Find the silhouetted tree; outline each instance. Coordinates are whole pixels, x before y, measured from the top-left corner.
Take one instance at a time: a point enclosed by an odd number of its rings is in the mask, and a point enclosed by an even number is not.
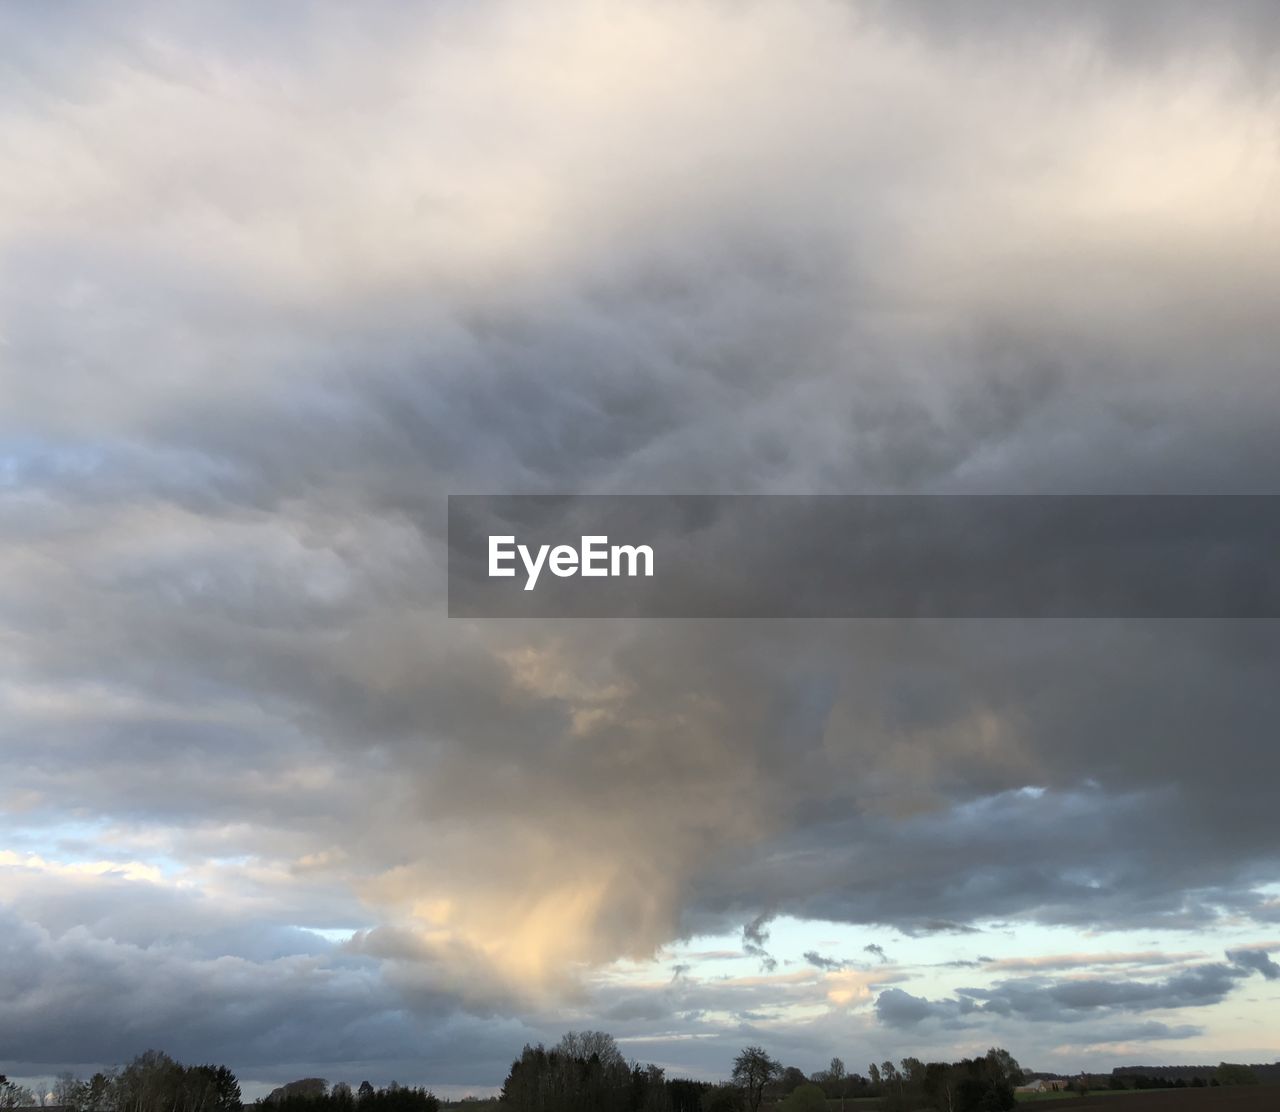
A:
[[[8,1080],[4,1075],[0,1075],[0,1108],[7,1109],[35,1104],[35,1096],[30,1089]]]
[[[1008,1051],[1001,1048],[992,1047],[988,1051],[986,1057],[993,1074],[997,1075],[1012,1087],[1022,1085],[1025,1079],[1025,1073],[1017,1061]]]
[[[848,1093],[849,1083],[849,1076],[842,1059],[833,1056],[826,1070],[819,1071],[813,1075],[812,1081],[822,1087],[826,1098],[840,1099],[842,1112],[844,1107],[844,1100]]]
[[[646,1112],[663,1112],[670,1104],[661,1070],[627,1065],[611,1036],[601,1032],[570,1032],[550,1052],[542,1045],[525,1047],[520,1058],[514,1062],[502,1087],[501,1100],[517,1112]]]
[[[781,1073],[781,1065],[762,1048],[757,1046],[748,1046],[733,1060],[732,1081],[743,1090],[745,1106],[748,1112],[758,1112],[762,1100],[765,1087]]]
[[[608,1068],[619,1065],[625,1065],[625,1061],[612,1035],[601,1031],[590,1030],[581,1032],[569,1031],[563,1036],[553,1051],[567,1058],[588,1061],[594,1056],[598,1059],[603,1067]]]

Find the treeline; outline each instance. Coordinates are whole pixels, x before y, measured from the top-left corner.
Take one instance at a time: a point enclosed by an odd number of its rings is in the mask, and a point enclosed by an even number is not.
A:
[[[881,1108],[889,1112],[907,1109],[933,1109],[942,1112],[1002,1112],[1016,1106],[1015,1088],[1023,1082],[1025,1075],[1018,1063],[1006,1050],[992,1047],[985,1056],[963,1059],[952,1063],[936,1062],[925,1063],[916,1058],[904,1058],[897,1069],[888,1061],[878,1069],[873,1065],[869,1069],[871,1082],[881,1089]]]
[[[439,1100],[428,1089],[402,1086],[394,1081],[384,1088],[375,1088],[366,1080],[355,1091],[345,1082],[337,1083],[330,1089],[324,1079],[312,1078],[291,1083],[274,1091],[257,1104],[270,1107],[273,1112],[438,1112]]]
[[[0,1074],[0,1109],[10,1109],[32,1105],[36,1102],[35,1094],[29,1089],[9,1080],[5,1075]]]
[[[5,1075],[0,1074],[0,1109],[10,1109],[29,1106],[36,1103],[35,1094],[29,1089],[9,1080]]]
[[[660,1067],[626,1062],[612,1037],[600,1031],[568,1032],[555,1047],[527,1046],[513,1063],[501,1091],[501,1102],[515,1112],[702,1112],[702,1098],[709,1085],[687,1080],[667,1079]]]
[[[122,1069],[96,1073],[86,1081],[67,1072],[59,1075],[52,1088],[52,1103],[77,1112],[241,1112],[241,1092],[237,1079],[229,1068],[219,1065],[182,1065],[163,1052],[151,1050],[140,1055]],[[44,1102],[28,1089],[15,1086],[0,1077],[0,1108],[19,1108]]]
[[[184,1066],[162,1051],[148,1050],[121,1069],[97,1073],[85,1080],[64,1072],[52,1086],[52,1103],[74,1112],[243,1112],[242,1095],[238,1080],[230,1068],[220,1065]],[[356,1091],[343,1082],[332,1087],[322,1078],[308,1078],[283,1086],[255,1104],[274,1112],[439,1112],[439,1100],[427,1089],[401,1086],[395,1082],[377,1089],[365,1080]],[[0,1074],[0,1111],[44,1105],[44,1096],[10,1082]]]
[[[785,1067],[760,1047],[747,1047],[733,1060],[730,1082],[717,1085],[683,1079],[667,1079],[660,1067],[626,1061],[610,1035],[594,1031],[568,1034],[554,1047],[527,1046],[513,1063],[501,1090],[501,1102],[513,1112],[758,1112],[764,1103],[776,1105],[781,1112],[827,1112],[829,1101],[878,1096],[882,1110],[937,1109],[946,1112],[990,1112],[1014,1108],[1014,1088],[1023,1081],[1023,1071],[1007,1051],[993,1048],[986,1056],[949,1063],[925,1063],[916,1058],[870,1065],[867,1076],[849,1073],[837,1057],[827,1069],[808,1077],[796,1067]]]
[[[1113,1070],[1112,1077],[1123,1079],[1132,1088],[1163,1088],[1185,1086],[1198,1087],[1208,1085],[1252,1085],[1280,1081],[1280,1063],[1257,1065],[1221,1062],[1218,1066],[1151,1066],[1119,1067]]]
[[[839,1057],[814,1075],[783,1065],[760,1046],[747,1047],[733,1059],[729,1082],[718,1084],[668,1077],[660,1067],[626,1060],[611,1035],[600,1031],[570,1032],[551,1048],[527,1045],[508,1071],[499,1099],[508,1112],[759,1112],[765,1104],[779,1112],[829,1112],[832,1102],[878,1097],[880,1112],[932,1110],[939,1112],[1001,1112],[1015,1107],[1015,1090],[1027,1077],[1016,1060],[1004,1049],[992,1048],[985,1055],[953,1062],[925,1062],[913,1057],[869,1065],[866,1075],[848,1072]],[[149,1050],[121,1068],[84,1079],[62,1073],[52,1087],[52,1103],[74,1112],[243,1112],[241,1090],[236,1076],[225,1065],[183,1065],[161,1051]],[[355,1091],[343,1081],[330,1086],[323,1078],[306,1078],[280,1087],[255,1103],[264,1112],[439,1112],[440,1102],[428,1089],[391,1084],[379,1089],[364,1080]],[[1251,1085],[1267,1080],[1259,1072],[1274,1068],[1222,1063],[1216,1067],[1121,1067],[1109,1075],[1079,1075],[1067,1085],[1073,1091]],[[31,1107],[46,1100],[0,1075],[0,1110]]]

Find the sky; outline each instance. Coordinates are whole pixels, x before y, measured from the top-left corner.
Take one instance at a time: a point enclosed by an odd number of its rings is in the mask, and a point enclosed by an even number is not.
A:
[[[1280,493],[1280,11],[1272,4],[669,2],[438,2],[419,5],[6,4],[0,10],[0,955],[0,1073],[31,1080],[122,1063],[148,1047],[233,1067],[250,1098],[296,1076],[428,1084],[444,1095],[490,1091],[523,1045],[587,1027],[612,1031],[627,1054],[685,1076],[720,1078],[746,1043],[807,1070],[907,1056],[950,1059],[1000,1045],[1035,1069],[1280,1059],[1280,828],[1275,621],[466,621],[446,616],[445,500],[448,493]]]

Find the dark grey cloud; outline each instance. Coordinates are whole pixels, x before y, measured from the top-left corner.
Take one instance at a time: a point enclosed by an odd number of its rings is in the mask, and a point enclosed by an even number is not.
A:
[[[1255,970],[1272,979],[1263,965],[1254,960],[1259,952],[1251,950],[1242,962],[1235,953],[1228,953],[1228,962],[1201,963],[1162,979],[1115,979],[1096,975],[1057,980],[1040,976],[999,981],[989,988],[962,988],[950,999],[930,1000],[894,987],[887,989],[876,998],[875,1011],[881,1022],[893,1027],[911,1027],[931,1020],[948,1027],[962,1027],[987,1020],[992,1013],[1009,1020],[1066,1024],[1127,1014],[1200,1007],[1220,1002]],[[1154,1021],[1146,1037],[1186,1037],[1199,1031],[1195,1025],[1181,1024],[1179,1036],[1168,1033],[1175,1029]],[[1118,1041],[1122,1036],[1109,1032],[1105,1041]]]
[[[878,1020],[887,1027],[912,1032],[916,1038],[927,1038],[925,1031],[931,1028],[956,1031],[977,1027],[987,1030],[991,1029],[992,1016],[964,995],[955,999],[934,1001],[915,996],[900,989],[888,989],[876,999],[875,1010]],[[1203,1028],[1193,1024],[1170,1024],[1157,1020],[1145,1020],[1137,1023],[1093,1016],[1079,1046],[1086,1048],[1126,1042],[1176,1040],[1193,1038],[1203,1033]],[[1070,1023],[1070,1016],[1060,1021]]]
[[[845,960],[827,957],[816,951],[806,951],[803,956],[805,962],[816,968],[824,970],[838,970],[844,968],[847,964]]]
[[[772,917],[770,913],[762,913],[742,927],[742,949],[745,954],[759,958],[761,968],[771,973],[777,966],[777,961],[766,949],[770,935],[767,924]]]
[[[1275,980],[1280,978],[1280,965],[1273,961],[1266,951],[1258,949],[1245,949],[1226,952],[1228,960],[1238,967],[1244,969],[1255,970],[1260,973],[1268,980]]]
[[[977,1011],[979,1006],[966,997],[945,1001],[930,1001],[897,988],[890,988],[879,994],[875,1004],[876,1014],[881,1022],[892,1027],[909,1027],[931,1019],[939,1019],[945,1022],[954,1022]]]
[[[1244,974],[1239,968],[1223,963],[1210,963],[1193,968],[1163,980],[1147,981],[1095,978],[1055,982],[1015,981],[1000,982],[993,990],[965,990],[966,997],[983,1001],[983,1006],[990,1010],[1040,1020],[1060,1018],[1097,1010],[1124,1011],[1192,1007],[1220,1001],[1233,989]]]
[[[1211,732],[1238,752],[1226,764],[1259,760],[1267,717],[1260,688],[1238,682],[1237,661],[1250,673],[1274,652],[1273,630],[1214,628],[1121,629],[1102,625],[1088,630],[1099,656],[1090,663],[1075,630],[1022,629],[1023,648],[1048,669],[1037,680],[1011,659],[993,664],[1015,641],[1007,627],[889,634],[903,654],[874,679],[867,676],[867,658],[826,726],[826,747],[815,768],[837,760],[851,770],[885,758],[881,745],[904,727],[918,737],[930,737],[939,722],[968,720],[968,741],[956,735],[930,752],[934,787],[915,797],[914,813],[892,814],[892,772],[885,768],[880,784],[864,779],[842,803],[832,799],[831,818],[809,798],[788,830],[705,879],[712,906],[748,889],[812,916],[891,923],[917,934],[950,923],[1030,913],[1043,921],[1072,924],[1203,924],[1216,920],[1223,906],[1263,914],[1268,898],[1252,891],[1251,879],[1270,870],[1266,836],[1272,824],[1264,797],[1206,764],[1199,740]],[[1039,694],[1005,703],[1023,724],[1002,738],[996,724],[1004,680],[995,677],[1006,665]],[[950,675],[931,674],[935,654],[946,644],[971,651],[966,664]],[[859,705],[861,743],[844,734],[843,700]],[[968,759],[984,730],[1002,765]],[[1170,682],[1195,686],[1196,694],[1159,707]],[[1140,658],[1144,644],[1158,650],[1166,669],[1157,677]],[[1104,674],[1123,660],[1127,692]],[[849,737],[849,749],[835,757],[841,736]],[[1124,738],[1108,753],[1103,738]],[[1041,785],[1031,791],[1013,786],[1017,781]],[[881,702],[883,719],[867,712]],[[825,772],[807,780],[830,783]]]
[[[913,924],[904,928],[904,932],[910,937],[916,934],[955,934],[959,935],[981,933],[980,929],[971,925],[944,919],[930,919],[918,925]]]
[[[202,956],[180,938],[145,946],[118,941],[83,926],[56,934],[6,912],[1,919],[7,943],[0,973],[6,1004],[0,1023],[7,1071],[17,1076],[46,1072],[49,1063],[62,1062],[104,1067],[127,1060],[148,1046],[164,1046],[180,1058],[234,1060],[243,1080],[276,1080],[293,1065],[326,1065],[327,1073],[357,1080],[365,1072],[388,1081],[397,1074],[441,1082],[482,1083],[507,1061],[511,1039],[531,1033],[518,1025],[480,1021],[443,998],[432,1008],[412,1007],[372,960],[344,957],[330,945],[293,944],[270,956],[238,957],[235,939],[224,939],[216,956]],[[263,932],[279,931],[268,923]]]

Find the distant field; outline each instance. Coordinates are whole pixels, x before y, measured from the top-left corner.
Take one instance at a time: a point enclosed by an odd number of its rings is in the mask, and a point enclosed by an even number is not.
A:
[[[1052,1100],[1065,1103],[1062,1108],[1106,1107],[1115,1098],[1122,1098],[1125,1112],[1217,1112],[1220,1108],[1232,1112],[1280,1112],[1280,1086],[1269,1085],[1150,1090],[1099,1090],[1082,1097],[1062,1093],[1029,1095],[1019,1098],[1031,1101]]]
[[[1019,1094],[1019,1103],[1052,1102],[1062,1106],[1062,1112],[1077,1108],[1106,1107],[1117,1097],[1123,1100],[1124,1112],[1216,1112],[1219,1108],[1232,1112],[1280,1112],[1280,1085],[1151,1090],[1097,1090],[1082,1098],[1071,1093]],[[441,1102],[442,1112],[500,1112],[501,1105],[494,1101]],[[878,1098],[858,1098],[845,1100],[846,1112],[872,1112],[879,1103]],[[830,1112],[840,1112],[839,1100],[827,1102]],[[771,1112],[771,1106],[764,1105],[761,1112]]]
[[[1219,1108],[1231,1112],[1280,1112],[1280,1085],[1157,1090],[1095,1090],[1083,1098],[1071,1093],[1019,1094],[1019,1103],[1050,1102],[1062,1112],[1099,1107],[1113,1107],[1117,1099],[1122,1101],[1124,1112],[1218,1112]],[[845,1100],[846,1112],[873,1112],[879,1105],[878,1097]],[[839,1112],[840,1101],[828,1101],[829,1112]],[[762,1106],[762,1112],[771,1112],[767,1106]]]

